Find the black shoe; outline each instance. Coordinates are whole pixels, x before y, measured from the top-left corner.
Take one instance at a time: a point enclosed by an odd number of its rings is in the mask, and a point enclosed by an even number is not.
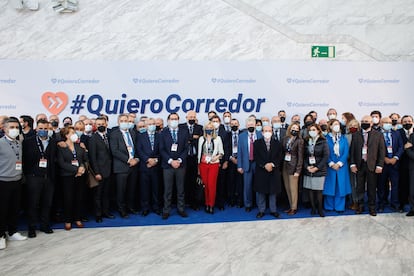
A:
[[[109,213],[104,213],[103,216],[105,218],[111,219],[115,219],[115,216],[113,214]]]
[[[382,206],[381,205],[378,209],[379,214],[380,213],[383,213],[384,211],[384,207]]]
[[[178,214],[182,217],[184,218],[189,216],[188,215],[185,211],[178,211]]]
[[[214,207],[210,207],[209,212],[210,214],[214,214]]]
[[[101,216],[97,216],[96,219],[97,224],[98,223],[102,223],[103,221]]]
[[[362,214],[364,212],[364,208],[360,206],[359,206],[355,212],[355,214]]]
[[[311,215],[315,215],[316,213],[316,209],[312,208],[311,211]]]
[[[258,214],[257,212],[256,218],[258,218],[258,219],[263,217],[265,214],[263,212],[259,212]]]
[[[42,227],[41,226],[40,231],[45,233],[47,234],[51,234],[55,232],[48,226],[46,227]]]
[[[169,213],[163,213],[162,215],[162,219],[165,220],[169,218]]]
[[[132,208],[130,208],[129,210],[128,208],[128,213],[136,215],[137,213],[138,215],[138,211]]]
[[[162,214],[160,210],[155,210],[154,212],[155,214],[160,216]]]
[[[141,216],[145,216],[143,217],[148,216],[149,212],[149,210],[144,210],[146,211],[142,211]]]
[[[280,214],[277,212],[271,212],[270,214],[276,218],[280,218]]]
[[[411,210],[405,215],[410,217],[413,216],[414,216],[414,210]]]
[[[321,209],[317,211],[319,212],[318,213],[320,217],[325,217],[324,211]]]
[[[251,212],[252,208],[250,207],[246,207],[245,210],[247,212]]]
[[[206,213],[210,213],[210,207],[209,206],[205,206],[205,211]]]
[[[193,204],[191,207],[194,211],[199,211],[200,209],[198,205]]]
[[[82,217],[81,220],[83,222],[89,222],[89,219],[85,217]]]
[[[225,209],[224,206],[220,206],[218,209],[221,211],[223,211]]]
[[[120,214],[121,218],[127,218],[130,216],[124,211],[120,211]]]
[[[36,230],[34,228],[30,228],[28,231],[28,237],[31,238],[35,238],[36,236]]]
[[[369,212],[370,215],[372,216],[376,216],[377,215],[377,211],[376,213],[375,209],[371,209]]]

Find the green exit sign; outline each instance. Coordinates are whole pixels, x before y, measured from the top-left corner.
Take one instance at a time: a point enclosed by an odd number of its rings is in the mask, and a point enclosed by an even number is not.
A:
[[[311,57],[314,58],[334,58],[335,56],[335,46],[312,46],[311,49]]]

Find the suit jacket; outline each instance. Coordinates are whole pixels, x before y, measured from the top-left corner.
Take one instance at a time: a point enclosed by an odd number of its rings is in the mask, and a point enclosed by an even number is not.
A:
[[[60,176],[75,176],[78,170],[78,166],[72,165],[72,160],[74,160],[74,156],[72,152],[67,145],[65,148],[58,146],[57,149],[57,158],[60,169]],[[80,145],[76,143],[74,143],[74,147],[76,154],[76,160],[78,160],[79,166],[85,166],[86,161],[87,163],[86,153],[84,149],[80,147]]]
[[[286,135],[287,129],[283,128],[280,128],[279,131],[279,140],[277,141],[281,142]],[[276,135],[276,131],[274,129],[273,134],[273,138],[276,139],[277,139]]]
[[[281,143],[272,137],[270,140],[270,148],[268,152],[264,138],[257,139],[254,143],[254,159],[256,163],[256,171],[255,171],[253,187],[256,192],[267,194],[273,194],[281,192],[281,182],[280,167],[282,163],[282,150]],[[266,163],[272,163],[275,165],[274,169],[269,173],[264,167]]]
[[[179,124],[179,126],[180,130],[189,132],[188,133],[188,150],[189,155],[193,156],[197,156],[198,144],[198,137],[197,139],[192,136],[196,135],[201,136],[203,135],[203,128],[202,126],[198,124],[194,124],[193,127],[193,133],[194,134],[190,135],[190,131],[187,123],[181,123],[183,124]]]
[[[110,147],[112,153],[113,159],[113,171],[115,174],[120,173],[128,173],[130,169],[128,162],[129,158],[129,153],[127,148],[127,144],[125,142],[122,131],[119,128],[111,131],[109,139]],[[136,133],[132,131],[129,131],[132,140],[134,144],[134,154],[133,158],[138,158],[137,149]]]
[[[229,143],[228,156],[228,160],[230,160],[230,157],[234,157],[237,158],[238,154],[238,150],[237,148],[233,149],[233,145],[234,141],[233,137],[233,133],[232,131],[228,133],[229,139]],[[240,129],[237,135],[237,146],[239,142],[239,137],[242,132]]]
[[[374,130],[368,131],[367,152],[367,166],[370,171],[375,171],[376,166],[383,167],[384,163],[385,151],[385,145],[383,136],[381,132]],[[364,145],[364,141],[363,134],[362,130],[352,134],[352,138],[350,150],[350,165],[356,165],[358,170],[361,167],[363,159],[362,158],[362,149]]]
[[[414,146],[405,150],[406,156],[407,165],[409,170],[414,170]],[[414,145],[414,133],[412,133],[407,141]],[[412,181],[414,180],[409,180]]]
[[[111,175],[112,167],[112,155],[109,146],[106,145],[101,135],[96,131],[88,140],[89,152],[88,150],[89,161],[92,168],[95,174],[99,174],[106,178]],[[109,136],[108,139],[109,142]]]
[[[392,157],[397,157],[398,159],[399,160],[402,156],[404,152],[404,146],[402,137],[401,137],[399,132],[395,130],[391,130],[392,150]],[[388,150],[385,136],[383,135],[386,149],[385,152],[385,156],[388,156]],[[398,160],[394,166],[397,167],[398,167],[399,163],[399,161]]]
[[[152,149],[149,135],[146,131],[146,133],[140,134],[138,135],[137,144],[137,148],[138,154],[140,161],[140,165],[139,167],[141,171],[148,171],[148,170],[153,168],[157,168],[161,161],[160,158],[160,147],[159,149],[160,141],[160,134],[155,132],[154,137],[154,149]],[[149,158],[158,158],[158,165],[150,168],[147,167],[147,162]]]
[[[41,158],[41,151],[38,145],[38,139],[37,135],[29,137],[23,140],[22,145],[22,151],[23,173],[26,175],[39,176],[43,177],[46,176],[54,182],[56,175],[56,161],[57,147],[56,140],[52,138],[49,138],[49,142],[46,150],[43,150],[44,154],[44,156],[47,160],[47,168],[39,168],[39,161]],[[41,145],[42,149],[44,147]]]
[[[177,151],[172,151],[172,146],[174,143],[169,127],[165,127],[160,134],[160,144],[161,164],[162,168],[167,169],[172,168],[170,164],[168,164],[168,159],[176,160],[181,159],[181,167],[186,167],[186,162],[188,151],[188,131],[184,131],[177,127]]]
[[[318,167],[318,171],[312,174],[307,170],[307,167],[312,165],[310,164],[309,162],[309,158],[311,154],[309,150],[309,146],[308,141],[304,141],[304,166],[303,164],[304,170],[304,175],[317,177],[326,176],[327,174],[327,166],[329,154],[329,150],[326,139],[322,138],[318,138],[318,139],[315,144],[314,148],[314,152],[313,154],[315,158],[316,163],[312,166]]]
[[[238,152],[237,168],[242,168],[244,172],[248,172],[250,167],[249,160],[249,143],[248,141],[250,133],[248,131],[244,131],[239,135]],[[256,137],[256,139],[259,139],[263,137],[261,132],[255,131]],[[253,155],[254,153],[254,148],[253,150]]]
[[[408,169],[409,165],[409,158],[407,155],[407,151],[404,151],[399,161],[399,166],[400,170]],[[396,131],[398,131],[402,139],[403,145],[404,145],[408,142],[409,138],[408,136],[408,139],[406,133],[404,129],[400,129]]]
[[[291,161],[284,161],[284,167],[286,168],[288,175],[293,175],[296,173],[300,174],[302,173],[303,161],[303,156],[304,144],[303,139],[299,136],[298,136],[290,143],[289,148],[287,146],[290,136],[285,136],[282,140],[282,146],[284,154],[284,156],[288,153],[290,153],[291,157]]]
[[[224,153],[223,144],[220,136],[217,136],[217,137],[213,139],[213,151],[212,156],[215,156],[220,154],[223,155]],[[200,163],[203,152],[203,148],[205,144],[205,140],[204,136],[201,136],[198,141],[198,163]],[[215,163],[219,163],[221,161],[219,160]]]
[[[219,131],[218,131],[217,135],[220,136],[223,144],[223,148],[224,152],[223,158],[222,158],[220,163],[222,163],[228,160],[230,156],[231,148],[230,140],[231,138],[230,136],[231,132],[227,132],[225,129],[223,124],[222,123],[219,127]]]

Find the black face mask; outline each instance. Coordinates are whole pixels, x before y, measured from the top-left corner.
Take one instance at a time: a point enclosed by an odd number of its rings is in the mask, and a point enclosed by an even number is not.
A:
[[[299,131],[295,130],[291,130],[291,132],[290,132],[292,136],[296,136],[295,137],[299,134]]]
[[[393,126],[397,125],[397,123],[398,121],[394,119],[392,120],[392,124]]]
[[[51,123],[52,127],[58,127],[58,122],[56,121],[52,121]]]
[[[406,130],[408,130],[412,128],[413,124],[409,123],[405,124],[403,124],[403,128]]]
[[[71,125],[70,123],[64,123],[64,126],[65,128]]]
[[[195,120],[193,119],[191,119],[187,122],[191,125],[194,125],[195,124]]]
[[[326,131],[327,129],[327,125],[320,125],[322,131]]]
[[[309,121],[305,122],[305,124],[306,128],[307,127],[311,125],[312,123],[313,125],[313,121]]]
[[[156,131],[160,131],[161,129],[161,127],[160,126],[156,126]]]
[[[281,122],[284,123],[286,119],[285,117],[280,117]]]
[[[253,132],[255,131],[255,127],[248,127],[248,131],[252,133]]]
[[[106,131],[106,127],[104,126],[100,126],[96,128],[98,129],[97,130],[102,133]]]
[[[369,129],[371,125],[369,124],[371,123],[361,123],[361,127],[364,131],[365,130]]]
[[[231,130],[233,131],[237,131],[238,130],[238,126],[231,126]]]

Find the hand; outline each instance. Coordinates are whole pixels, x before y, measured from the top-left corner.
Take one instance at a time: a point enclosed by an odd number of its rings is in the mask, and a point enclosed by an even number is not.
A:
[[[228,168],[228,161],[225,161],[222,166],[222,170],[223,168],[224,170]]]
[[[245,173],[244,172],[242,168],[238,168],[237,171],[241,174]]]
[[[404,149],[408,149],[412,147],[414,147],[412,146],[414,145],[409,142],[408,142],[404,145]]]
[[[77,175],[80,176],[84,174],[85,170],[85,168],[81,166],[79,167],[78,168]]]
[[[395,158],[391,158],[390,160],[390,164],[393,165],[395,165],[396,164],[398,160]]]
[[[294,173],[293,177],[294,176],[295,177],[299,177],[300,174],[298,173]]]
[[[337,171],[338,171],[340,167],[339,164],[334,164],[334,166],[333,164],[331,168]]]
[[[181,164],[178,160],[174,160],[171,162],[171,166],[175,169],[179,168]]]
[[[96,173],[95,178],[97,181],[101,181],[102,179],[102,175],[101,174],[97,174]]]
[[[87,149],[84,143],[82,141],[80,144],[80,147],[86,151]]]
[[[273,168],[272,163],[266,163],[264,167],[266,170],[266,171],[271,172],[273,171]]]
[[[233,157],[232,156],[231,160],[233,163],[233,164],[237,165],[237,158]]]
[[[375,173],[380,174],[382,173],[382,168],[380,167],[376,167],[375,172]]]
[[[138,160],[134,158],[130,158],[132,159],[129,159],[127,163],[128,163],[130,167],[136,166],[138,164]]]
[[[356,174],[358,171],[358,170],[356,166],[352,166],[351,168],[351,172]]]

